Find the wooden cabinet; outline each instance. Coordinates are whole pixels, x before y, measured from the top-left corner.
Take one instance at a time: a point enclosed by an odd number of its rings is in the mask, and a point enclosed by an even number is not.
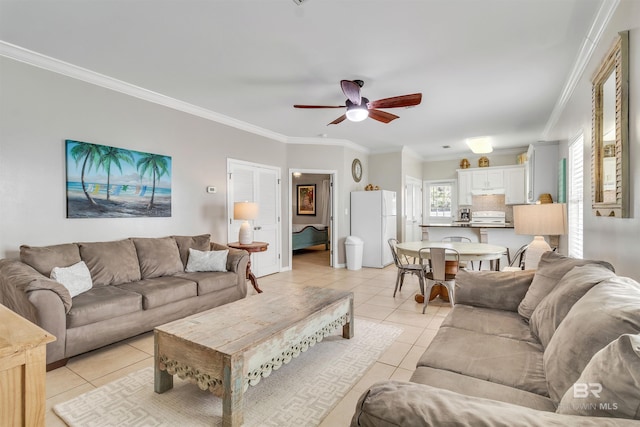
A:
[[[458,170],[458,206],[472,205],[471,183],[472,179],[472,171],[468,170]]]
[[[504,188],[504,176],[502,168],[488,169],[484,168],[482,169],[472,171],[472,190],[479,190],[500,189]]]
[[[0,359],[0,426],[45,426],[46,378],[46,343],[55,341],[55,337],[2,305],[0,305]]]
[[[505,204],[509,205],[526,203],[525,176],[525,169],[523,165],[504,169]]]

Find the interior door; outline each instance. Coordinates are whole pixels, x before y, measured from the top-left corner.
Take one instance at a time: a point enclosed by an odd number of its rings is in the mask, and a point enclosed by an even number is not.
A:
[[[421,182],[419,179],[408,176],[406,176],[405,195],[405,236],[404,241],[417,241],[422,240],[422,233],[420,225],[422,224],[422,208],[423,204],[422,197],[422,187]]]
[[[254,232],[253,240],[269,243],[267,251],[251,254],[251,270],[258,277],[275,273],[280,271],[280,220],[281,216],[280,209],[280,168],[244,162],[230,159],[228,163],[228,216],[229,220],[228,237],[230,242],[238,240],[239,227],[242,221],[233,219],[233,207],[235,202],[248,201],[257,203],[259,211],[256,219],[250,221]]]

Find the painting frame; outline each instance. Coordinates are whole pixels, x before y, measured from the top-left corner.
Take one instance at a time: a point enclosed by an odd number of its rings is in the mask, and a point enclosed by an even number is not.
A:
[[[74,140],[65,140],[67,218],[128,218],[151,217],[172,217],[172,160],[170,156],[145,152]]]
[[[316,184],[300,184],[296,186],[297,190],[297,215],[301,215],[316,216]]]

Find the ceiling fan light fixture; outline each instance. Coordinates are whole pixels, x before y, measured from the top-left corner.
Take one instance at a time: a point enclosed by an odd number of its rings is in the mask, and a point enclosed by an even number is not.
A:
[[[350,100],[346,101],[347,108],[346,115],[347,119],[354,122],[359,122],[365,120],[369,116],[369,112],[367,106],[368,101],[364,97],[360,105],[353,104]]]
[[[492,153],[493,149],[491,141],[488,137],[478,137],[474,138],[469,138],[465,141],[469,147],[474,154],[485,154]]]

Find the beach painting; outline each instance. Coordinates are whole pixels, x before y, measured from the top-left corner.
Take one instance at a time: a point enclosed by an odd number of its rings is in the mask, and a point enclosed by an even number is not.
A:
[[[162,155],[142,152],[72,140],[66,140],[66,164],[67,218],[115,218],[138,217],[171,217],[171,157]]]

